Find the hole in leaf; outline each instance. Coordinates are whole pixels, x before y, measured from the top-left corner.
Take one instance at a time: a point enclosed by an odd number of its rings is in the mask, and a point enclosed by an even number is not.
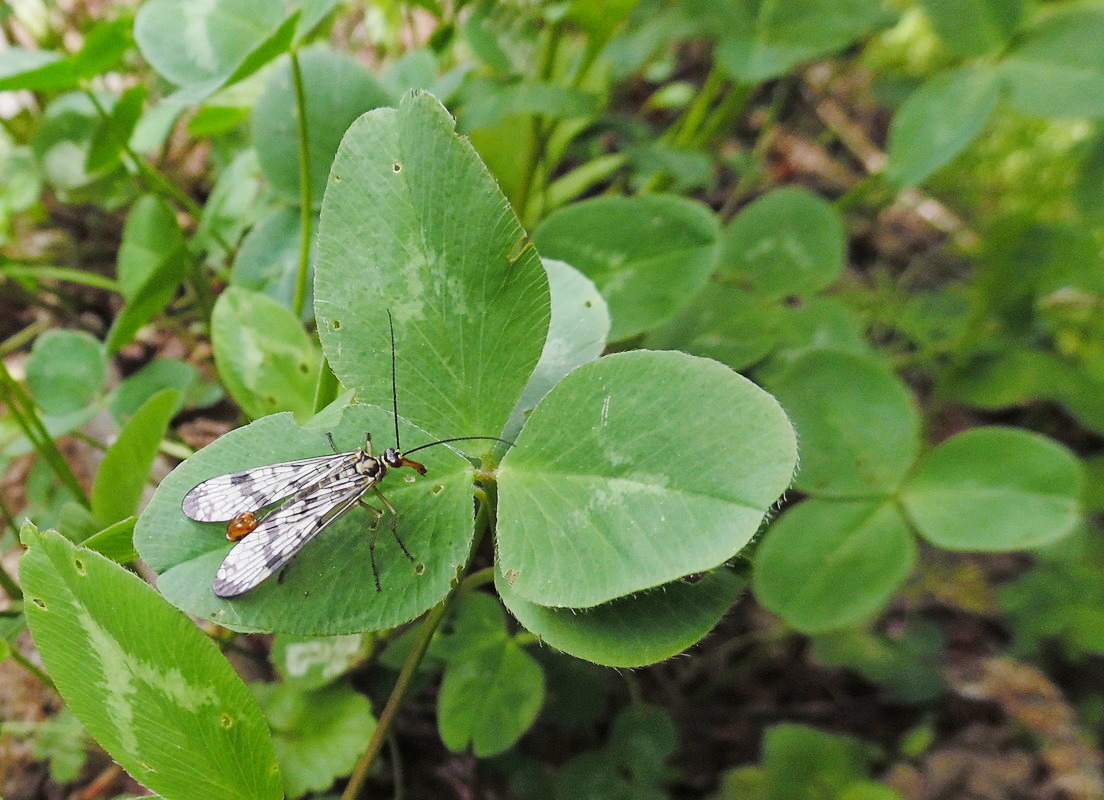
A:
[[[416,480],[414,476],[409,474],[405,474],[407,475],[403,475],[403,480],[408,483],[412,483]]]
[[[333,329],[338,330],[342,327],[342,323],[338,320],[333,320],[331,324]]]
[[[341,182],[342,179],[340,175],[336,174],[334,174],[333,178],[334,182]]]
[[[584,303],[584,307],[589,309],[593,307],[593,302],[590,300],[586,300]]]
[[[415,574],[421,576],[426,572],[426,566],[424,563],[420,562],[415,565],[414,570]]]
[[[220,717],[220,724],[224,729],[228,729],[232,727],[234,723],[233,718],[228,714],[224,712]]]
[[[47,607],[46,603],[40,598],[32,598],[32,602],[37,606],[45,610]]]
[[[84,562],[78,558],[74,560],[75,568],[78,573],[82,575],[86,575],[86,568]]]
[[[398,173],[402,171],[402,166],[399,162],[394,162],[392,168],[394,173]]]
[[[431,495],[435,496],[440,494],[444,489],[444,485],[440,484],[435,484],[430,490]]]
[[[302,374],[306,375],[310,373],[310,365],[306,363],[299,363],[299,369]]]

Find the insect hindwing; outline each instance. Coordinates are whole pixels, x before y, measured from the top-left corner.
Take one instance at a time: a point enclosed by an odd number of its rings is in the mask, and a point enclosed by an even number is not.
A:
[[[213,584],[214,594],[224,598],[236,597],[255,587],[286,564],[314,537],[356,505],[365,492],[375,483],[375,479],[353,472],[347,475],[337,474],[329,483],[319,486],[272,512],[231,550],[218,569]]]

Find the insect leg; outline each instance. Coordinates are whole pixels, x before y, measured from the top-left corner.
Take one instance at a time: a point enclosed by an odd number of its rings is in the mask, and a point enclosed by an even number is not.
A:
[[[373,486],[374,492],[391,513],[391,530],[392,534],[405,556],[412,562],[415,560],[413,556],[397,533],[397,511],[381,492],[378,486]]]
[[[370,527],[370,534],[369,545],[370,559],[376,590],[378,592],[382,591],[378,571],[376,560],[375,551],[378,532],[378,523],[385,511],[365,502],[361,499],[358,504],[372,513],[374,517]]]

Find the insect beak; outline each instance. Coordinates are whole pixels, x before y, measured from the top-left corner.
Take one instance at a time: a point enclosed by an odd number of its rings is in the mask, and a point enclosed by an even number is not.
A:
[[[413,460],[405,457],[401,458],[401,466],[413,468],[421,475],[425,475],[427,471],[425,466],[419,462]]]

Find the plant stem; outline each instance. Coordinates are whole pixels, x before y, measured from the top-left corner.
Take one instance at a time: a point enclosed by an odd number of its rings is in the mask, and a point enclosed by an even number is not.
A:
[[[673,145],[677,147],[686,147],[693,142],[714,100],[726,82],[719,66],[714,63],[696,97],[679,122],[667,132]]]
[[[23,593],[18,583],[7,571],[0,567],[0,587],[9,598],[14,601],[18,601],[23,599]]]
[[[307,291],[311,246],[312,195],[308,124],[306,102],[301,69],[297,50],[293,47],[289,52],[296,102],[298,134],[300,200],[300,241],[299,260],[293,304],[293,310],[297,318],[301,316]]]
[[[431,609],[421,624],[417,639],[403,664],[398,678],[386,705],[378,720],[377,725],[367,748],[360,758],[350,777],[349,782],[341,796],[341,800],[355,800],[368,773],[380,751],[400,707],[436,630],[460,588],[461,582],[457,581],[443,600]]]
[[[476,489],[474,494],[480,501],[474,524],[475,535],[463,570],[444,599],[430,610],[422,622],[414,646],[406,657],[395,685],[378,720],[376,728],[366,749],[356,764],[340,800],[355,800],[369,771],[389,734],[391,726],[438,626],[457,597],[493,579],[493,567],[481,570],[465,577],[461,577],[470,566],[472,558],[487,531],[491,529],[493,516],[492,507],[493,490]]]
[[[518,191],[517,202],[518,202],[517,215],[525,224],[527,211],[530,209],[537,172],[540,168],[549,133],[545,128],[544,121],[540,115],[534,114],[531,121],[529,148]],[[545,81],[551,77],[562,34],[562,24],[558,22],[552,25],[543,49],[538,74],[538,80]]]
[[[12,660],[19,664],[36,678],[43,684],[54,692],[59,694],[52,680],[49,676],[33,663],[14,646],[10,648],[10,656]]]
[[[31,400],[9,373],[5,364],[0,360],[0,398],[17,424],[32,443],[38,453],[47,463],[59,479],[73,495],[76,500],[86,508],[90,508],[90,502],[79,482],[40,419]]]
[[[41,319],[31,323],[5,340],[0,343],[0,358],[8,355],[18,350],[42,333],[50,327],[50,323],[45,320]]]
[[[698,146],[705,146],[723,129],[729,127],[743,111],[754,87],[746,84],[730,84],[726,90],[721,100],[701,125],[699,133],[694,142]]]
[[[0,276],[53,279],[71,282],[120,293],[122,289],[117,282],[107,277],[83,270],[52,266],[39,266],[9,263],[0,266]]]

